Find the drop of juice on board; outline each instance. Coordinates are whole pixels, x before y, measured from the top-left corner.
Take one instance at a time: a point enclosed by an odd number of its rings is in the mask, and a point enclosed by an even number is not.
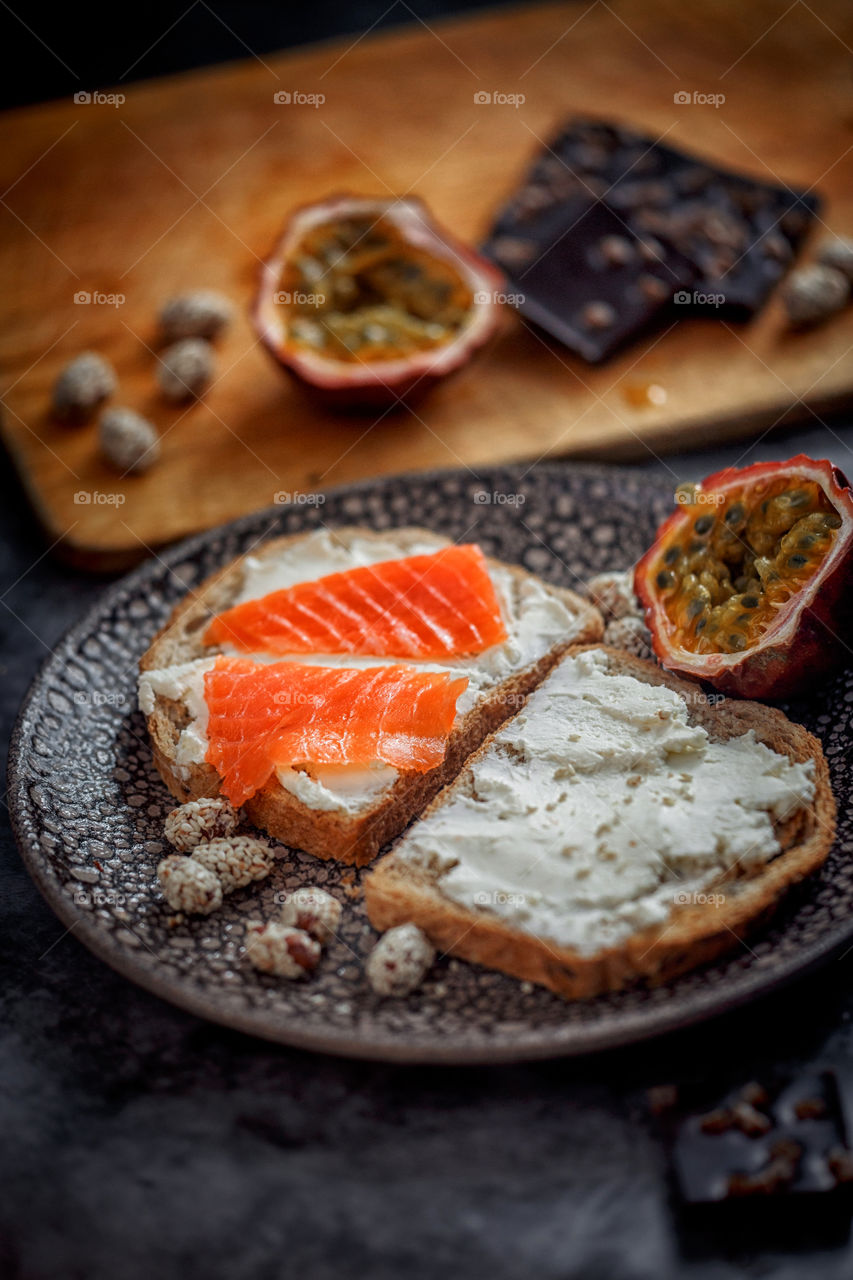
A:
[[[623,388],[623,397],[632,408],[639,408],[660,407],[666,403],[668,398],[665,388],[656,382],[638,384],[629,384]]]

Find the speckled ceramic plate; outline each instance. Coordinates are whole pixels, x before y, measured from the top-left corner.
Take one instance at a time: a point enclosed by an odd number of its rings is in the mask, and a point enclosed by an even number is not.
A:
[[[13,741],[10,766],[11,810],[22,855],[42,893],[74,935],[125,976],[191,1012],[264,1037],[311,1049],[380,1059],[469,1063],[576,1053],[628,1043],[721,1012],[783,982],[853,942],[853,823],[846,756],[853,745],[849,717],[853,694],[853,671],[837,678],[805,705],[787,709],[822,738],[832,769],[840,815],[840,836],[824,870],[785,904],[774,925],[724,961],[665,986],[570,1004],[543,990],[449,958],[440,959],[421,991],[402,1001],[377,999],[365,985],[361,961],[374,939],[360,902],[344,897],[342,877],[353,872],[283,848],[272,878],[229,897],[220,913],[174,926],[157,887],[155,868],[163,852],[162,819],[173,803],[155,771],[134,694],[137,660],[177,600],[215,570],[267,537],[326,524],[362,524],[376,529],[415,522],[456,538],[477,539],[488,552],[569,588],[595,571],[626,566],[645,548],[658,522],[671,506],[671,485],[638,472],[567,464],[537,468],[435,473],[385,479],[332,493],[322,507],[292,506],[259,513],[185,543],[161,559],[147,563],[104,593],[98,605],[64,637],[40,672],[22,708]],[[258,975],[245,960],[242,943],[247,916],[274,912],[278,895],[303,883],[323,883],[347,901],[341,936],[327,951],[316,977],[303,984]]]

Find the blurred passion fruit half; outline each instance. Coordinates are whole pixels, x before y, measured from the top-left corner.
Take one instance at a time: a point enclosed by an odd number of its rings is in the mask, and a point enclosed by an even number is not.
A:
[[[655,651],[664,666],[690,678],[705,680],[721,691],[751,698],[780,697],[805,691],[850,653],[853,606],[853,495],[844,474],[829,462],[800,455],[787,461],[727,469],[676,491],[677,509],[659,528],[655,542],[635,567],[635,591],[644,605]]]
[[[492,265],[437,226],[423,203],[415,198],[380,200],[344,195],[295,210],[263,271],[253,318],[259,335],[278,362],[302,382],[339,406],[382,406],[420,396],[440,380],[464,366],[495,332],[500,316],[499,293],[504,281]]]

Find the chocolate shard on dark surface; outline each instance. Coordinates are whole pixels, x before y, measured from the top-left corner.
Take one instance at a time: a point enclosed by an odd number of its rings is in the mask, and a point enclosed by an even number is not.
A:
[[[835,1195],[850,1214],[848,1193],[853,1185],[853,1154],[849,1151],[845,1121],[835,1076],[829,1071],[767,1086],[753,1082],[723,1095],[682,1096],[677,1111],[669,1116],[669,1139],[676,1186],[682,1204],[694,1208],[744,1205],[751,1212],[757,1201],[814,1203]]]
[[[661,302],[677,303],[672,316],[705,315],[747,320],[760,309],[796,254],[820,204],[816,196],[717,167],[699,157],[617,125],[581,118],[571,121],[537,157],[524,182],[498,217],[483,250],[509,275],[514,290],[526,299],[519,309],[587,360],[599,361],[654,322],[666,319]],[[611,292],[595,298],[597,265],[588,258],[596,233],[601,238],[654,243],[657,263],[665,259],[667,283],[679,282],[668,299],[648,297],[649,307],[636,305],[640,264],[621,260],[622,245],[603,250],[610,265],[624,268],[624,275],[610,280]],[[607,341],[601,328],[594,342],[576,319],[590,302],[604,301],[619,317]]]

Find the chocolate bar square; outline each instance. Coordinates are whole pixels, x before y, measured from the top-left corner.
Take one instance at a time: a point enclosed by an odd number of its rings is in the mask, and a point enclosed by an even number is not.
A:
[[[557,217],[550,218],[548,246],[515,277],[514,287],[519,297],[516,304],[520,312],[589,362],[598,362],[656,322],[661,312],[669,310],[675,296],[692,286],[696,273],[688,258],[649,237],[644,240],[628,228],[620,217],[603,203],[589,205],[569,222]]]
[[[483,250],[508,274],[514,290],[526,299],[519,308],[587,360],[600,360],[664,315],[662,307],[637,307],[636,287],[647,265],[639,261],[608,282],[614,287],[604,301],[625,318],[612,331],[612,342],[601,331],[595,341],[586,333],[579,339],[575,317],[596,291],[595,267],[588,254],[597,217],[600,237],[611,234],[604,226],[615,217],[619,236],[652,245],[667,265],[666,280],[682,282],[670,295],[679,316],[698,314],[747,319],[758,311],[796,253],[820,204],[815,196],[721,168],[628,129],[597,120],[575,119],[538,155],[524,183],[498,217]]]
[[[835,1076],[828,1071],[779,1084],[752,1083],[727,1093],[721,1099],[703,1098],[703,1108],[678,1106],[672,1118],[671,1139],[672,1162],[679,1194],[685,1205],[700,1206],[739,1203],[746,1205],[853,1190],[853,1155],[848,1147],[847,1131]]]

